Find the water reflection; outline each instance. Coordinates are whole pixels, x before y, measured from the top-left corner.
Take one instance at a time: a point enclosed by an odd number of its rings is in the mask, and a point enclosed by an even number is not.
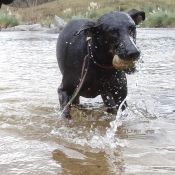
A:
[[[57,92],[57,88],[60,83],[62,78],[57,65],[55,52],[56,46],[57,35],[52,35],[36,32],[0,32],[0,40],[1,44],[0,55],[0,128],[1,132],[0,147],[0,173],[5,174],[94,174],[166,174],[175,174],[175,145],[174,141],[175,133],[175,125],[174,121],[175,113],[175,96],[174,92],[175,88],[174,82],[175,66],[175,34],[174,30],[168,29],[157,29],[153,30],[145,29],[139,29],[137,43],[142,51],[142,59],[144,63],[140,62],[138,65],[139,72],[133,75],[128,75],[128,82],[129,94],[127,98],[129,106],[127,110],[117,116],[106,112],[100,97],[93,99],[80,98],[82,102],[86,107],[73,108],[72,113],[74,117],[71,122],[61,120],[59,116],[59,109]]]

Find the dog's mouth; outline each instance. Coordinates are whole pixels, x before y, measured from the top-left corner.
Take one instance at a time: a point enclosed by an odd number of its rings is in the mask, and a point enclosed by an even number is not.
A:
[[[132,68],[136,67],[135,66],[135,61],[125,60],[121,59],[118,55],[114,55],[112,62],[112,64],[115,69],[122,70],[126,70]]]

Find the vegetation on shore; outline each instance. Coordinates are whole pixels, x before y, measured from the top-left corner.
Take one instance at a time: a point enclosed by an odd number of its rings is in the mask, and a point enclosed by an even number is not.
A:
[[[43,3],[44,1],[40,4],[38,0],[33,0],[28,4],[28,8],[16,8],[14,3],[13,7],[5,6],[4,5],[0,11],[0,28],[5,27],[9,27],[17,25],[21,23],[29,24],[38,23],[49,26],[53,19],[54,15],[58,15],[58,16],[66,21],[69,21],[73,19],[80,18],[87,18],[96,19],[101,16],[101,15],[110,11],[123,11],[127,12],[133,8],[146,12],[146,20],[142,23],[141,27],[175,27],[175,0],[155,0],[154,2],[151,0],[147,0],[146,2],[143,0],[95,0],[94,1],[86,0],[82,1],[78,0],[56,0],[51,2]]]
[[[3,28],[12,27],[20,24],[20,20],[15,17],[15,16],[11,14],[11,12],[8,8],[2,13],[0,13],[0,31],[2,27]]]
[[[162,28],[171,27],[175,27],[175,9],[174,7],[170,7],[168,8],[164,6],[156,7],[149,6],[152,7],[145,10],[147,12],[146,14],[146,18],[147,18],[145,22],[143,22],[142,27],[153,27],[151,28],[158,27],[164,27]]]

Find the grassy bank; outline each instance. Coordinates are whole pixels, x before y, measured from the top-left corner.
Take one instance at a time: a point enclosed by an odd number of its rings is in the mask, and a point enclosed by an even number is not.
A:
[[[3,28],[5,28],[15,26],[20,24],[20,20],[16,17],[14,16],[16,15],[12,15],[10,10],[8,9],[10,8],[6,8],[3,12],[4,13],[0,13],[0,29]]]
[[[44,25],[49,25],[52,21],[55,14],[67,21],[77,18],[85,18],[83,17],[95,19],[99,17],[103,14],[112,11],[117,10],[126,12],[133,8],[140,10],[146,11],[146,21],[141,25],[144,27],[175,27],[175,0],[155,0],[153,3],[152,0],[147,0],[145,4],[145,0],[94,0],[94,2],[87,0],[82,0],[84,1],[78,0],[58,0],[40,5],[34,4],[29,8],[25,8],[17,9],[10,7],[11,15],[12,16],[18,20],[16,21],[22,21],[26,23],[41,23]],[[3,11],[7,9],[7,6],[3,6],[3,8],[0,13],[0,20],[3,13]],[[0,24],[1,26],[1,19]]]
[[[146,10],[147,14],[147,18],[145,22],[142,25],[142,27],[175,27],[175,8],[171,7],[159,6],[157,7],[153,7]]]

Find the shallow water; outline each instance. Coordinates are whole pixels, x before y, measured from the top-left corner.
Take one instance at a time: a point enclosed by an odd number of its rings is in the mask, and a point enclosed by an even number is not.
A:
[[[2,175],[23,174],[48,174],[93,175],[144,174],[175,174],[175,144],[174,140],[175,136],[175,85],[174,81],[175,69],[175,29],[138,29],[137,45],[139,46],[142,52],[142,59],[138,64],[138,72],[133,75],[128,75],[128,85],[129,93],[127,99],[129,105],[126,111],[120,113],[116,116],[106,112],[100,97],[93,99],[89,99],[81,98],[81,103],[88,107],[79,109],[75,108],[72,111],[74,118],[72,122],[62,121],[60,118],[57,90],[62,78],[57,65],[55,51],[57,35],[46,34],[37,32],[0,32],[0,77],[1,81],[0,86],[0,172]]]

